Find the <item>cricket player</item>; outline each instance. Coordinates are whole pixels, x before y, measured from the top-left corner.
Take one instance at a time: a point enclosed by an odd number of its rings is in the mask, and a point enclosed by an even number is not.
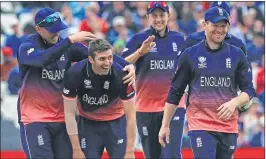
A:
[[[168,29],[167,25],[169,18],[169,8],[166,2],[150,2],[147,9],[147,18],[151,26],[150,29],[135,35],[128,42],[122,54],[128,62],[136,64],[136,88],[137,96],[136,100],[137,112],[137,122],[138,132],[140,136],[143,149],[146,158],[150,158],[154,159],[159,158],[181,158],[181,150],[183,129],[185,112],[184,101],[180,102],[179,107],[175,112],[175,114],[171,121],[171,135],[170,137],[173,141],[165,148],[161,147],[158,141],[158,135],[163,115],[164,107],[172,78],[173,78],[177,63],[178,56],[180,55],[184,41],[184,36],[177,32],[172,31]]]
[[[169,127],[171,118],[182,96],[187,85],[189,85],[187,114],[189,133],[194,156],[195,159],[231,159],[237,147],[238,125],[238,112],[237,108],[242,106],[247,103],[254,96],[255,92],[252,82],[252,75],[250,66],[246,57],[242,50],[234,46],[229,44],[224,41],[228,31],[229,25],[229,15],[223,8],[213,7],[206,11],[204,19],[205,39],[199,43],[185,50],[179,59],[178,64],[178,68],[171,85],[167,100],[161,129],[159,135],[159,142],[164,146],[171,141],[168,136],[170,132]],[[241,91],[240,95],[237,94],[238,87]]]
[[[59,32],[67,27],[61,20],[59,13],[50,8],[43,8],[36,13],[35,20],[36,29],[37,33],[31,36],[23,43],[21,45],[19,49],[18,59],[20,74],[22,81],[22,85],[19,93],[18,106],[18,117],[20,125],[21,140],[24,151],[26,154],[27,158],[72,158],[72,150],[68,135],[66,131],[63,105],[62,90],[65,71],[71,66],[71,62],[75,62],[88,58],[88,48],[80,43],[79,42],[96,39],[94,35],[89,32],[79,32],[72,35],[65,39],[60,38]],[[134,66],[125,66],[131,70],[128,80],[134,81]],[[128,63],[120,57],[120,59],[116,57],[116,61],[117,61],[124,66]]]
[[[125,74],[119,64],[113,61],[113,55],[110,44],[106,40],[100,39],[90,41],[89,48],[89,58],[81,61],[77,63],[68,70],[65,75],[63,92],[65,115],[67,131],[71,140],[73,151],[73,158],[89,158],[93,159],[101,157],[105,147],[110,157],[112,159],[134,158],[134,151],[136,131],[136,119],[135,96],[135,91],[132,86],[123,83],[122,79]],[[77,100],[79,103],[78,110],[80,117],[78,127],[75,118]]]

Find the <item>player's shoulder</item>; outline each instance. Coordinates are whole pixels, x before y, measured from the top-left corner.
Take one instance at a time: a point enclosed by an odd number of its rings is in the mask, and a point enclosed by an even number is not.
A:
[[[123,71],[123,66],[118,63],[114,61],[112,67],[114,75],[113,73],[113,75],[118,79],[122,79],[122,77],[123,77],[127,74],[125,73],[127,72]]]
[[[243,45],[244,45],[243,41],[239,38],[235,36],[232,34],[228,33],[228,34],[233,42]]]
[[[230,52],[235,55],[238,55],[243,56],[241,55],[245,56],[245,53],[238,47],[227,42],[224,42],[224,43],[227,47]]]
[[[184,39],[184,35],[176,31],[169,30],[168,35],[178,38],[180,38]]]
[[[88,61],[88,59],[83,59],[85,60],[82,60],[72,65],[67,71],[67,75],[71,76],[74,75],[80,74],[85,66],[87,65]]]
[[[203,31],[199,32],[195,32],[191,34],[187,37],[187,39],[192,40],[203,40],[205,36],[205,32]]]

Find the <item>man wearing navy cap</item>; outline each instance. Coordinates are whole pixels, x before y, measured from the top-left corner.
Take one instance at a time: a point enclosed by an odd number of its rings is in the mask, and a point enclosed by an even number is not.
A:
[[[36,29],[37,33],[29,37],[20,47],[18,57],[20,76],[22,80],[22,84],[19,95],[18,106],[18,117],[20,125],[21,139],[22,145],[27,158],[72,158],[72,148],[66,130],[62,94],[63,80],[65,71],[71,66],[71,62],[76,62],[88,58],[88,48],[80,43],[79,42],[96,39],[96,38],[91,32],[78,32],[65,39],[60,38],[59,32],[67,27],[61,20],[59,13],[50,8],[43,8],[36,13],[35,20]],[[131,71],[129,80],[134,81],[134,66],[126,67],[131,69]],[[115,58],[119,63],[124,66],[128,63],[124,60]]]
[[[165,103],[171,80],[173,77],[176,67],[178,56],[181,52],[181,48],[184,42],[184,36],[177,32],[171,31],[168,29],[167,24],[169,20],[169,9],[166,2],[150,2],[147,9],[147,18],[151,26],[151,28],[132,37],[127,44],[122,56],[128,61],[136,65],[136,72],[137,76],[136,81],[136,88],[137,96],[136,100],[137,112],[137,126],[145,156],[147,158],[157,159],[158,158],[181,158],[181,148],[185,111],[184,102],[180,102],[179,107],[175,112],[175,114],[171,122],[171,133],[170,137],[172,142],[166,147],[161,147],[158,141],[158,135],[162,120]]]
[[[205,35],[205,32],[203,31],[201,32],[194,33],[190,35],[189,35],[185,41],[185,46],[183,50],[192,46],[200,42],[204,39]],[[245,46],[241,39],[240,39],[233,35],[229,33],[227,33],[225,38],[225,42],[229,43],[230,44],[240,48],[245,54],[247,54],[246,51]],[[229,15],[230,17],[230,8],[226,2],[222,1],[216,1],[211,4],[210,8],[215,7],[220,7],[224,9]]]
[[[185,50],[180,57],[178,63],[178,68],[172,81],[165,108],[163,120],[159,135],[159,141],[165,147],[165,140],[169,142],[169,131],[170,120],[182,96],[187,85],[189,86],[187,110],[186,113],[188,121],[188,134],[190,138],[194,156],[195,159],[231,159],[236,149],[238,132],[238,112],[237,108],[240,108],[254,97],[255,93],[252,81],[252,74],[250,66],[246,57],[241,49],[224,42],[229,26],[229,14],[223,8],[217,7],[211,7],[205,14],[204,20],[205,38],[199,43]],[[239,88],[241,91],[240,95],[236,94]]]

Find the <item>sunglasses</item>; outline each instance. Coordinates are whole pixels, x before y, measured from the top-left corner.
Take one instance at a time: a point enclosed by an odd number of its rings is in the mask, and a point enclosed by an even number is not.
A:
[[[148,9],[152,8],[156,5],[159,5],[161,7],[167,7],[167,3],[165,2],[151,2],[150,4],[149,2]]]
[[[60,21],[60,13],[58,12],[56,12],[48,16],[37,24],[36,26],[43,27],[50,26],[57,22],[59,19]]]

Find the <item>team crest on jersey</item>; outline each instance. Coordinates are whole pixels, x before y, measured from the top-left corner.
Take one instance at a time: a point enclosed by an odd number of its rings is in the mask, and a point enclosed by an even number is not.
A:
[[[92,88],[91,81],[86,79],[84,81],[84,87],[88,89],[91,89]]]
[[[206,57],[200,56],[198,59],[199,63],[198,64],[198,68],[207,68],[207,66]]]
[[[65,57],[64,54],[60,57],[60,61],[65,61]]]
[[[104,89],[108,90],[109,88],[110,81],[109,83],[109,81],[105,81],[104,84]]]
[[[226,58],[226,68],[231,68],[231,58]]]
[[[177,45],[174,41],[172,44],[173,51],[176,52],[178,51]]]

